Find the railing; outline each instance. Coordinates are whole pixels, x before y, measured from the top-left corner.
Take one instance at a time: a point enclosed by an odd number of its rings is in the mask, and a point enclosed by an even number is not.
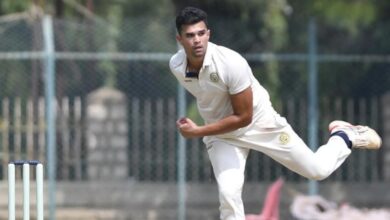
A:
[[[176,118],[176,100],[172,98],[159,99],[159,98],[142,100],[138,98],[130,98],[128,102],[128,123],[129,127],[128,138],[128,168],[129,178],[134,178],[140,181],[161,181],[168,182],[176,180],[177,158],[177,132],[175,124]],[[43,97],[36,101],[17,98],[9,98],[1,100],[0,131],[1,179],[4,179],[6,166],[9,161],[15,159],[37,159],[45,162],[45,105]],[[85,120],[85,105],[80,97],[72,98],[65,97],[57,102],[57,179],[62,180],[77,180],[88,179],[86,154],[88,154]],[[343,119],[351,122],[368,124],[382,133],[383,127],[383,120],[384,104],[380,97],[373,97],[359,100],[335,98],[327,98],[320,101],[320,123],[319,142],[324,144],[328,137],[327,124],[334,119]],[[377,151],[371,151],[357,150],[347,159],[346,163],[331,176],[329,180],[346,181],[380,181],[384,179],[383,150]],[[289,171],[261,153],[251,152],[247,164],[247,181],[267,181],[282,175],[287,179],[293,181],[299,181],[303,180],[300,176]],[[207,153],[201,139],[189,139],[187,143],[187,180],[193,182],[204,182],[213,179],[212,172]],[[280,103],[276,103],[275,107],[290,123],[303,140],[307,140],[307,104],[304,99],[288,100],[284,105]]]

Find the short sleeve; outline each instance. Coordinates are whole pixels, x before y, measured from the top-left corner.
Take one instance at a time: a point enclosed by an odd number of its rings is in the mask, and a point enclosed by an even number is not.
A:
[[[248,64],[244,58],[240,57],[239,59],[235,59],[235,61],[234,62],[230,62],[230,64],[227,70],[228,74],[227,78],[227,82],[230,94],[236,94],[241,92],[247,88],[251,86],[251,76],[252,74],[251,69]]]

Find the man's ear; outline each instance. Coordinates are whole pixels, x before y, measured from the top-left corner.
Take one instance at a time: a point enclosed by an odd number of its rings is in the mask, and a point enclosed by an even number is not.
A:
[[[176,36],[176,40],[179,42],[181,42],[181,38],[182,39],[180,35],[178,33]]]

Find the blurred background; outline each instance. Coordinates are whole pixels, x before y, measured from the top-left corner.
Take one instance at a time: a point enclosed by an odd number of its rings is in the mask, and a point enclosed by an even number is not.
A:
[[[209,1],[197,0],[131,0],[1,0],[0,8],[0,210],[6,217],[7,197],[7,163],[16,159],[37,159],[42,161],[46,169],[45,208],[49,219],[218,219],[218,195],[208,156],[201,139],[184,140],[178,135],[175,124],[176,119],[185,114],[201,123],[193,98],[182,90],[169,70],[168,61],[178,48],[174,21],[177,12],[186,6],[198,6],[208,13],[212,42],[234,49],[246,57],[260,83],[268,89],[275,107],[288,121],[313,150],[328,139],[327,125],[331,120],[341,119],[356,123],[367,124],[378,130],[383,139],[383,148],[378,151],[356,150],[339,169],[327,179],[318,183],[309,181],[291,172],[260,153],[251,151],[247,164],[246,180],[243,195],[247,213],[260,213],[269,184],[281,177],[286,181],[281,196],[281,219],[290,219],[289,206],[297,192],[305,194],[317,194],[339,203],[346,202],[361,207],[389,207],[390,159],[390,25],[390,2],[383,0],[320,0],[308,1],[286,0]]]

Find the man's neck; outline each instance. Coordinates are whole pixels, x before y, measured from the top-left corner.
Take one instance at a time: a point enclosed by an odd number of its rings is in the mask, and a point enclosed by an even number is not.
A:
[[[203,59],[199,60],[201,59],[197,60],[192,60],[188,59],[187,62],[187,69],[188,69],[195,72],[199,72],[203,64]]]

